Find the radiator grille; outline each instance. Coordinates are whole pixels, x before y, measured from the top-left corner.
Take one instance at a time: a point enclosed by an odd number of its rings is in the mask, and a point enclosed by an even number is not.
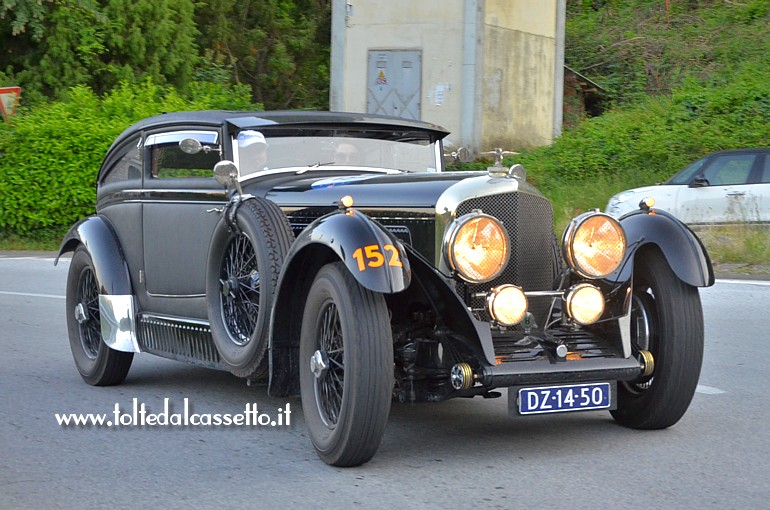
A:
[[[457,285],[458,292],[475,309],[484,307],[483,298],[470,298],[473,293],[484,292],[493,287],[506,283],[518,285],[526,291],[533,290],[550,290],[557,273],[555,238],[553,232],[553,211],[550,203],[545,197],[518,192],[474,198],[461,203],[457,210],[457,217],[477,209],[500,220],[508,232],[511,249],[510,259],[507,267],[499,277],[490,282],[474,285],[461,282]],[[550,303],[550,298],[531,298],[528,302],[539,326],[543,326]],[[490,320],[485,311],[481,313],[485,320]]]

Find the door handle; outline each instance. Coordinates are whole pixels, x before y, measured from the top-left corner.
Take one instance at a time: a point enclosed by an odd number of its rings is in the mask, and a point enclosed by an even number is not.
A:
[[[731,191],[726,194],[726,196],[743,196],[747,193],[743,191]]]

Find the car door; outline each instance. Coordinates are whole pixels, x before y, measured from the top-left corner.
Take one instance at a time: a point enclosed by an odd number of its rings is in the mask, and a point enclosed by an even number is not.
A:
[[[763,160],[759,168],[757,183],[752,189],[752,193],[756,196],[756,200],[758,205],[759,217],[760,222],[770,223],[770,152],[763,153]]]
[[[178,315],[191,315],[190,306],[169,303],[167,299],[200,298],[205,297],[205,275],[209,243],[214,229],[221,215],[211,210],[222,207],[226,199],[224,189],[213,177],[213,166],[220,160],[219,150],[201,151],[196,154],[185,154],[179,147],[179,141],[185,138],[196,138],[205,145],[216,148],[221,136],[219,131],[210,130],[178,130],[148,134],[145,143],[145,178],[142,221],[144,264],[144,286],[149,298],[156,298],[154,308],[161,307],[163,312]]]
[[[749,221],[756,217],[758,210],[757,198],[751,184],[752,171],[759,155],[750,153],[717,154],[695,175],[686,188],[682,188],[678,195],[675,215],[686,223],[693,224],[716,223],[731,223]]]

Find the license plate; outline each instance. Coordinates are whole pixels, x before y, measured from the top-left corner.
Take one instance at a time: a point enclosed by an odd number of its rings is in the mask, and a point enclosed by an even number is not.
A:
[[[610,409],[612,404],[612,396],[611,385],[608,381],[600,383],[594,383],[526,388],[519,388],[518,393],[518,410],[519,414],[525,415],[601,409]]]

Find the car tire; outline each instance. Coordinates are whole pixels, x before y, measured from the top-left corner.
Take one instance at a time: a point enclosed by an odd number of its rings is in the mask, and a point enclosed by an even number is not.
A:
[[[233,232],[224,219],[218,225],[213,235],[209,254],[206,283],[207,308],[213,340],[222,360],[228,369],[236,376],[253,379],[262,379],[267,375],[268,365],[265,354],[268,343],[269,318],[283,261],[294,239],[290,224],[280,208],[271,201],[257,196],[243,201],[234,216],[239,232]]]
[[[66,291],[67,326],[70,345],[77,370],[86,383],[96,386],[106,386],[119,384],[125,380],[133,359],[133,353],[115,351],[104,343],[101,331],[101,320],[99,304],[99,284],[91,257],[86,249],[81,246],[75,250],[69,267]]]
[[[365,289],[356,281],[343,264],[338,262],[322,267],[311,286],[303,315],[300,342],[299,370],[303,411],[309,435],[319,457],[330,465],[344,467],[356,466],[371,460],[381,443],[390,410],[393,386],[393,346],[388,310],[383,296]]]
[[[612,413],[615,420],[622,425],[636,429],[661,429],[674,425],[684,415],[693,397],[698,383],[702,362],[704,346],[704,331],[702,307],[697,288],[685,283],[674,274],[661,252],[655,249],[637,254],[634,272],[631,319],[632,329],[632,344],[635,351],[650,350],[654,360],[654,371],[650,376],[634,381],[620,383],[618,387],[618,407]]]

